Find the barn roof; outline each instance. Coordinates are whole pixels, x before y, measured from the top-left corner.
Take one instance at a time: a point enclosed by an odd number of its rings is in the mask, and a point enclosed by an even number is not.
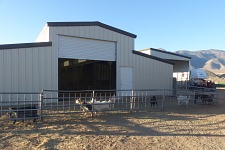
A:
[[[62,26],[99,26],[106,29],[117,32],[121,34],[123,34],[129,36],[133,38],[135,38],[138,36],[136,35],[123,30],[107,25],[97,21],[92,21],[94,22],[47,22],[47,24],[49,27]]]
[[[11,49],[24,48],[39,47],[52,46],[52,42],[36,42],[32,43],[24,43],[12,44],[8,44],[0,45],[0,50],[7,49]]]
[[[173,65],[174,65],[174,63],[170,61],[157,57],[150,55],[137,51],[133,50],[133,52],[132,50],[133,54],[139,55],[145,57],[159,61]]]
[[[177,56],[186,58],[191,59],[191,57],[186,56],[179,54],[171,52],[158,49],[152,48],[150,48],[150,50],[157,51],[159,52],[168,54]]]

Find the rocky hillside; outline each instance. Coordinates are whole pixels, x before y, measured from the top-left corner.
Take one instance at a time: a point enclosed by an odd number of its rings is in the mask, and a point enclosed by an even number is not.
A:
[[[190,51],[184,50],[176,51],[175,53],[191,57],[191,67],[196,68],[202,68],[207,71],[208,77],[209,75],[211,79],[212,78],[220,80],[224,80],[225,74],[225,51],[221,50],[220,50],[211,49],[209,50]]]

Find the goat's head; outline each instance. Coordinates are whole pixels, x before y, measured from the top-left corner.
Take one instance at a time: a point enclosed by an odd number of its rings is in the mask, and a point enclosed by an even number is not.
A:
[[[82,104],[81,99],[82,98],[79,98],[75,100],[76,104]]]
[[[16,118],[16,112],[12,111],[14,110],[10,110],[6,113],[8,114],[10,118]]]
[[[96,99],[93,97],[92,96],[90,103],[92,103],[96,102]]]

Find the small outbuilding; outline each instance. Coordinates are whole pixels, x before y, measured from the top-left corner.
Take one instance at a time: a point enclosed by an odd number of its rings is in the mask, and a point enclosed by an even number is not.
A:
[[[173,76],[180,85],[177,86],[186,86],[188,79],[189,81],[190,71],[190,63],[191,57],[189,57],[175,53],[163,50],[152,48],[147,48],[149,49],[140,50],[140,52],[157,57],[161,58],[162,59],[167,60],[173,63],[174,63],[173,70]]]
[[[98,22],[48,22],[44,27],[34,43],[27,43],[0,45],[0,92],[39,92],[43,89],[62,90],[120,90],[143,89],[173,89],[173,73],[178,68],[182,69],[179,64],[183,61],[183,65],[187,66],[188,58],[184,61],[180,60],[178,64],[176,59],[167,59],[154,55],[150,55],[134,50],[136,35],[120,29]],[[176,58],[186,58],[184,57],[176,56]]]

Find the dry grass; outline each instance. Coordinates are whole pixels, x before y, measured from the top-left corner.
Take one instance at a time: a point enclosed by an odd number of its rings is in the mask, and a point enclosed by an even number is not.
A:
[[[68,114],[58,117],[48,118],[41,122],[34,123],[27,121],[25,123],[17,122],[14,126],[12,122],[1,122],[0,131],[0,149],[72,149],[130,149],[183,149],[205,149],[225,149],[225,90],[221,89],[219,91],[219,103],[211,105],[197,105],[189,107],[182,106],[170,108],[166,108],[165,110],[155,109],[151,112],[127,113],[119,113],[99,114],[95,119],[87,118],[78,114]]]

